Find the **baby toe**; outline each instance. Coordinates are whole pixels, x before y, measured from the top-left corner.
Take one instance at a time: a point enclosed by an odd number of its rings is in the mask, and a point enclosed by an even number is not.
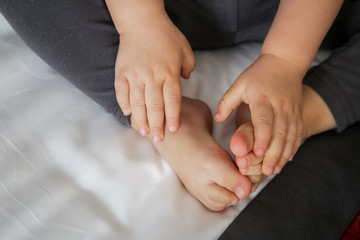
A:
[[[249,152],[250,152],[253,146],[254,140],[254,134],[252,124],[249,122],[246,123],[241,125],[236,131],[233,135],[230,142],[230,148],[234,155],[237,156],[244,156]]]

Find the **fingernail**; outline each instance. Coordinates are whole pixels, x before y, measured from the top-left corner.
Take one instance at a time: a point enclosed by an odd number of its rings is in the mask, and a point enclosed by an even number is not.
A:
[[[239,200],[233,200],[230,205],[234,206],[237,205],[238,201]]]
[[[274,170],[274,168],[272,167],[268,167],[267,170],[268,175],[272,175]]]
[[[140,128],[139,130],[139,134],[142,136],[146,136],[147,134],[147,132],[145,128]]]
[[[127,116],[131,114],[131,111],[128,109],[124,109],[123,112],[123,114]]]
[[[265,154],[265,149],[261,148],[257,150],[257,156],[261,157],[262,156]]]
[[[240,200],[244,195],[244,189],[242,187],[238,187],[235,191],[235,193]]]
[[[291,155],[289,158],[289,161],[292,161],[294,156],[295,155]]]
[[[177,127],[175,126],[170,126],[169,129],[169,131],[173,133],[177,131]]]
[[[160,142],[162,139],[159,135],[155,135],[157,136],[153,136],[153,142],[156,143]]]
[[[216,113],[214,117],[214,120],[219,120],[221,116],[220,115],[219,113]]]
[[[274,171],[275,174],[279,174],[281,172],[282,168],[281,166],[277,166]]]

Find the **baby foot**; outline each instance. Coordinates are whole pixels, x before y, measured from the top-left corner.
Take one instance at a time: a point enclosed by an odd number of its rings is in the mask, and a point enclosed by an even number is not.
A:
[[[252,150],[254,142],[254,129],[252,123],[249,121],[239,126],[234,134],[231,139],[230,146],[231,151],[235,154],[235,161],[238,167],[241,174],[248,176],[248,177],[252,184],[252,193],[256,190],[261,181],[263,180],[264,176],[262,173],[262,165],[263,157],[259,157],[254,154]]]
[[[254,140],[254,135],[253,126],[250,120],[250,111],[247,105],[242,104],[239,108],[237,114],[236,121],[238,128],[232,137],[230,144],[230,147],[235,156],[235,160],[240,172],[244,175],[247,175],[253,185],[252,190],[254,192],[264,176],[262,173],[263,167],[262,165],[263,157],[257,157],[252,151]],[[336,127],[335,121],[331,113],[326,104],[318,94],[307,85],[303,84],[303,113],[304,131],[303,140],[306,138],[318,133],[326,131]],[[286,162],[283,162],[279,165],[275,166],[274,173],[276,174],[280,173]]]
[[[231,157],[225,150],[218,145],[210,134],[212,126],[212,118],[211,113],[206,104],[200,101],[183,97],[181,108],[181,126],[176,134],[166,132],[164,141],[154,144],[160,154],[170,165],[190,193],[209,209],[213,211],[220,211],[231,205],[235,205],[240,199],[245,198],[250,194],[251,188],[251,184],[247,177],[240,174]]]

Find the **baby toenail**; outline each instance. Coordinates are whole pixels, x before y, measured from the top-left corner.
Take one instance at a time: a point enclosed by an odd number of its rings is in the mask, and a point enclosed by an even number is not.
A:
[[[230,205],[234,206],[237,205],[238,201],[239,200],[233,200]]]
[[[289,161],[292,161],[294,156],[295,155],[291,155],[289,158]]]
[[[244,189],[242,187],[238,187],[235,191],[235,193],[240,200],[244,195]]]

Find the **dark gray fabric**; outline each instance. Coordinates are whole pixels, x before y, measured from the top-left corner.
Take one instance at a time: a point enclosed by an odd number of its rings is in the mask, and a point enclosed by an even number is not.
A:
[[[232,223],[219,239],[226,240],[246,239],[251,240],[302,240],[306,239],[317,240],[338,240],[360,208],[360,122],[340,133],[328,132],[312,137],[302,145],[292,162],[288,163],[279,175],[272,180]]]
[[[342,47],[336,49],[328,59],[318,66],[312,68],[307,74],[304,79],[304,83],[308,85],[318,93],[326,103],[330,109],[336,121],[338,131],[342,131],[346,128],[360,119],[360,32],[352,38],[349,42]]]
[[[310,69],[304,79],[304,82],[316,91],[326,103],[330,109],[337,123],[337,131],[342,131],[349,126],[360,120],[360,29],[360,0],[348,0],[343,4],[342,8],[322,45],[323,48],[328,48],[337,47],[329,58],[321,64]]]
[[[279,4],[279,0],[223,0],[219,1],[213,0],[164,0],[166,9],[169,16],[177,27],[182,31],[189,41],[192,47],[196,49],[207,49],[223,47],[234,45],[241,42],[248,41],[263,41],[268,31],[276,13]]]
[[[81,1],[65,0],[39,0],[35,1],[23,0],[0,0],[0,10],[1,12],[19,35],[41,58],[86,94],[102,106],[109,112],[113,113],[123,124],[129,126],[128,118],[124,116],[117,103],[114,88],[114,70],[115,62],[119,41],[119,36],[113,24],[105,4],[103,0],[85,0]]]

